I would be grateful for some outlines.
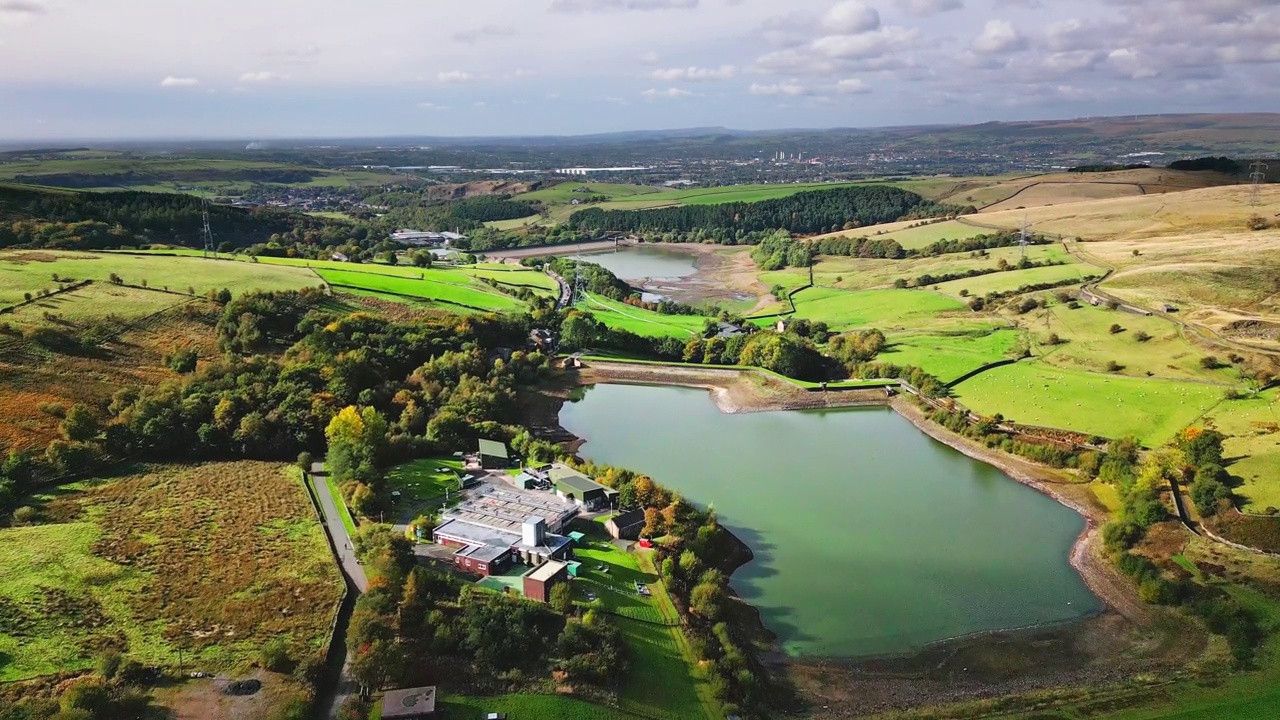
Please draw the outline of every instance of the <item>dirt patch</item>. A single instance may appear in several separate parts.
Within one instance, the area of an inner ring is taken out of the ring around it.
[[[192,679],[175,688],[163,690],[156,693],[156,703],[168,710],[171,720],[252,720],[276,716],[290,701],[308,698],[306,690],[289,679],[263,671],[244,676]],[[232,682],[246,682],[262,684],[255,692],[238,694],[228,691]]]
[[[432,186],[427,189],[427,194],[430,200],[449,200],[492,195],[515,195],[539,189],[543,183],[532,183],[501,181],[478,181],[460,184],[445,184]]]

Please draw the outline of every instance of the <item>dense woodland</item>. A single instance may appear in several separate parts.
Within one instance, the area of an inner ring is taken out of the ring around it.
[[[137,246],[154,242],[184,244],[198,247],[202,245],[202,201],[194,196],[170,193],[123,192],[111,193],[55,192],[0,185],[0,247],[27,246],[86,250]],[[292,233],[314,243],[333,237],[347,238],[351,230],[340,224],[309,216],[261,208],[251,210],[220,205],[208,205],[210,220],[216,230],[215,240],[231,248],[262,242],[273,234]]]
[[[914,193],[890,186],[871,185],[800,192],[784,198],[748,203],[743,202],[708,205],[691,205],[643,210],[607,210],[592,208],[573,213],[569,222],[572,228],[599,231],[656,232],[691,233],[695,231],[710,232],[729,238],[782,229],[793,233],[814,234],[902,220],[934,217],[964,212],[962,208],[934,203]]]

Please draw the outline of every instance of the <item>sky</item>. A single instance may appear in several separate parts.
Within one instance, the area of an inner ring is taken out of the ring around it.
[[[403,0],[14,0],[0,0],[0,143],[44,139],[362,137],[398,135],[549,135],[715,126],[743,129],[861,127],[1157,113],[1279,111],[1280,96],[1280,0]]]

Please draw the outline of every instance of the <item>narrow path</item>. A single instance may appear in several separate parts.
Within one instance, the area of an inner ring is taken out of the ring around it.
[[[321,507],[325,523],[334,542],[334,549],[353,601],[368,588],[367,576],[355,555],[353,542],[347,531],[339,509],[334,502],[328,477],[323,475],[311,475],[316,495]],[[337,720],[339,711],[346,700],[359,694],[360,684],[350,675],[350,657],[345,646],[345,632],[336,633],[332,641],[336,652],[341,652],[343,663],[337,687],[333,689],[332,697],[322,716],[332,720]]]

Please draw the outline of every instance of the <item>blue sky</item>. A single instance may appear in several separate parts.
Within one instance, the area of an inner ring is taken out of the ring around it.
[[[1280,0],[524,0],[223,0],[211,4],[178,0],[0,0],[0,140],[189,137],[259,138],[320,136],[565,134],[717,125],[745,129],[950,123],[1142,113],[1280,111]]]

